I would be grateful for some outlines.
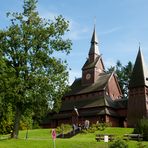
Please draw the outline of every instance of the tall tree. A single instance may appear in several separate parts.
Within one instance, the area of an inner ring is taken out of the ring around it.
[[[127,65],[123,66],[122,63],[118,60],[116,63],[115,67],[112,67],[108,68],[107,72],[108,71],[115,71],[118,77],[119,84],[121,88],[122,94],[123,92],[123,96],[127,98],[128,96],[128,87],[129,83],[133,68],[133,65],[131,61],[129,61]]]
[[[68,31],[68,22],[61,16],[56,17],[54,21],[40,18],[40,17],[36,9],[37,0],[24,0],[23,12],[19,13],[7,13],[7,16],[10,17],[11,25],[4,30],[0,30],[0,47],[1,61],[4,65],[0,68],[3,74],[2,80],[0,82],[3,88],[0,92],[1,100],[4,103],[8,102],[12,104],[13,109],[15,113],[13,130],[12,137],[17,139],[19,131],[19,126],[21,115],[28,109],[32,110],[38,108],[46,107],[48,105],[48,101],[54,101],[54,110],[57,112],[60,106],[61,98],[67,89],[68,79],[67,65],[66,61],[61,60],[54,57],[54,53],[61,52],[69,53],[71,49],[71,41],[64,38],[64,34]]]

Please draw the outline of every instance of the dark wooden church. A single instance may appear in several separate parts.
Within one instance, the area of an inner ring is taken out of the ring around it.
[[[71,88],[69,92],[63,96],[62,101],[62,105],[59,113],[50,113],[42,125],[42,126],[47,127],[56,127],[63,123],[66,124],[73,124],[77,125],[79,124],[83,125],[86,120],[90,120],[90,124],[100,122],[110,123],[113,126],[117,126],[126,127],[124,126],[134,127],[136,122],[140,119],[144,117],[148,118],[148,70],[144,62],[143,56],[139,46],[139,51],[137,56],[129,86],[129,98],[125,99],[123,98],[116,74],[114,72],[110,73],[105,72],[105,68],[103,62],[101,54],[99,52],[98,41],[96,33],[95,28],[94,28],[89,51],[88,58],[82,68],[82,77],[75,80],[71,86]]]
[[[105,72],[105,69],[101,54],[99,52],[98,41],[95,29],[94,27],[93,35],[92,36],[91,43],[88,55],[88,58],[82,68],[82,77],[75,80],[71,86],[71,90],[62,98],[62,105],[59,113],[57,114],[54,113],[49,115],[49,118],[45,118],[48,120],[44,122],[44,127],[55,127],[63,123],[73,124],[77,125],[79,124],[83,125],[86,119],[90,121],[90,123],[103,122],[109,123],[113,126],[126,126],[127,112],[127,99],[123,99],[122,97],[122,93],[119,85],[118,82],[116,74],[114,72],[110,73]]]

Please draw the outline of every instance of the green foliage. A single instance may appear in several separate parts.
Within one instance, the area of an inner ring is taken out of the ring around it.
[[[62,124],[56,128],[56,132],[59,134],[63,134],[61,133],[65,134],[71,131],[72,131],[72,126],[68,124]]]
[[[89,132],[89,130],[83,129],[82,129],[81,133],[86,134],[90,133]]]
[[[95,133],[93,132],[97,131],[97,128],[94,123],[88,130],[88,133]]]
[[[10,104],[7,104],[7,108],[5,105],[5,108],[3,104],[3,106],[0,107],[2,107],[0,113],[0,134],[7,134],[11,132],[13,127],[13,115],[12,108]]]
[[[0,30],[0,88],[1,86],[0,95],[0,103],[4,104],[11,103],[14,114],[15,114],[14,119],[13,137],[17,138],[20,120],[22,115],[24,115],[27,109],[32,110],[32,114],[39,121],[45,114],[48,110],[48,102],[53,100],[54,104],[53,110],[58,112],[61,104],[61,99],[63,95],[68,88],[68,79],[67,62],[59,58],[55,58],[58,52],[60,52],[68,54],[71,49],[71,41],[64,38],[64,34],[68,31],[69,22],[67,21],[61,16],[56,17],[54,21],[40,18],[36,9],[37,0],[24,0],[23,12],[19,13],[7,13],[7,15],[10,19],[11,23],[9,27],[4,30]],[[25,124],[24,120],[21,124]],[[24,129],[25,125],[22,125]]]
[[[26,111],[24,115],[23,114],[20,121],[20,125],[19,129],[21,130],[32,129],[33,122],[31,113],[28,109],[28,111]]]
[[[33,119],[32,129],[40,129],[41,128],[38,121],[34,120]]]
[[[90,133],[95,133],[93,132],[97,131],[97,127],[96,124],[92,124],[88,129],[83,129],[81,132],[85,134]]]
[[[87,130],[85,129],[82,130],[82,133],[86,134],[89,133],[93,133],[99,130],[100,131],[106,130],[105,129],[105,128],[110,126],[110,123],[99,123],[95,124],[92,124]]]
[[[146,144],[145,146],[142,142],[138,142],[137,147],[138,148],[146,148]]]
[[[109,123],[97,123],[96,125],[98,130],[103,130],[107,127],[110,127],[112,125]]]
[[[148,141],[148,119],[144,119],[146,118],[139,120],[137,123],[135,128],[134,129],[134,133],[138,134],[142,134],[144,138],[144,140]]]
[[[116,140],[112,143],[110,144],[109,148],[128,148],[128,144],[123,140],[122,139],[118,139]]]

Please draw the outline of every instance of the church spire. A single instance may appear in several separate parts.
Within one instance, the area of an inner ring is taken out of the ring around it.
[[[135,63],[133,70],[132,77],[131,75],[131,80],[129,86],[129,88],[131,88],[143,86],[148,86],[148,82],[147,80],[148,74],[148,70],[145,64],[142,52],[141,51],[140,46],[139,44],[139,49],[137,57]]]
[[[95,27],[94,25],[94,29],[91,41],[92,45],[94,43],[98,44],[98,41],[96,31]]]
[[[94,29],[91,41],[91,46],[89,52],[89,57],[91,60],[92,61],[93,60],[94,61],[97,56],[100,55],[98,45],[98,41],[95,27],[94,25]]]

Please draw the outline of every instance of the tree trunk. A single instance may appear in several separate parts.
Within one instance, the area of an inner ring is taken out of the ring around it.
[[[16,107],[16,109],[14,121],[13,131],[11,137],[12,138],[16,138],[17,140],[19,132],[19,128],[21,116],[21,112],[19,108],[20,107]]]

